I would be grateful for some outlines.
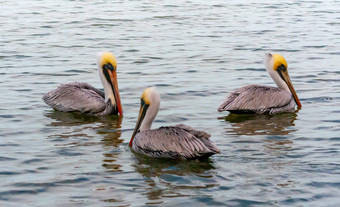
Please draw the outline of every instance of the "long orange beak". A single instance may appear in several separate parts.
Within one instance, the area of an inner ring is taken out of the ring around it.
[[[118,111],[118,113],[122,116],[123,116],[123,112],[121,103],[119,91],[118,86],[117,75],[116,71],[112,71],[108,70],[108,73],[110,77],[113,89],[114,96]]]
[[[290,79],[290,77],[287,71],[282,71],[281,74],[283,78],[290,90],[297,105],[298,105],[298,109],[301,109],[302,106],[299,99],[297,95]]]

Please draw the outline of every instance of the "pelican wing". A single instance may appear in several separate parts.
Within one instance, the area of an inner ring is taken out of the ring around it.
[[[186,159],[192,159],[199,158],[208,157],[214,154],[219,153],[219,149],[206,137],[207,133],[204,133],[203,137],[197,137],[189,132],[192,128],[188,130],[188,126],[182,125],[180,127],[174,126],[167,127],[163,127],[153,130],[148,130],[140,132],[136,135],[133,146],[134,150],[140,153],[145,154],[149,156],[161,158]],[[197,132],[201,131],[193,130]]]
[[[220,153],[220,151],[216,145],[208,139],[212,136],[204,131],[197,130],[187,125],[181,124],[179,124],[177,125],[174,126],[177,127],[181,128],[185,130],[196,137],[200,139],[210,150],[215,152],[216,153]]]
[[[277,108],[284,109],[292,109],[292,104],[293,98],[291,93],[287,91],[278,88],[258,85],[250,85],[245,87],[238,89],[230,94],[223,102],[218,109],[219,112],[224,111],[228,111],[238,113],[246,113],[250,112],[257,113],[273,113],[278,111]]]
[[[200,138],[204,138],[207,139],[211,137],[212,136],[204,131],[197,130],[187,125],[183,124],[177,124],[179,125],[175,125],[175,127],[181,128],[185,130],[196,137],[202,139]]]
[[[56,89],[49,92],[43,96],[43,99],[46,104],[57,110],[66,112],[73,111],[77,111],[83,113],[89,113],[94,114],[105,110],[106,104],[105,106],[104,92],[101,91],[86,83],[77,82],[70,83],[61,85]]]

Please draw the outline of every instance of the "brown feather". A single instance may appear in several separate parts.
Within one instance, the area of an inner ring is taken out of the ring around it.
[[[83,113],[87,113],[95,115],[107,115],[113,113],[115,108],[110,102],[105,103],[104,92],[101,91],[86,83],[78,82],[71,82],[73,83],[64,84],[60,85],[57,89],[51,91],[44,95],[42,99],[43,99],[45,103],[54,109],[60,111],[69,112],[73,111]]]
[[[266,113],[273,114],[281,112],[285,112],[294,111],[295,103],[291,93],[287,91],[274,87],[263,86],[259,85],[250,85],[245,87],[237,89],[228,96],[221,104],[218,109],[219,112],[224,111],[228,111],[236,113],[257,113],[261,114]]]
[[[153,130],[148,130],[139,132],[134,139],[132,147],[137,152],[150,156],[160,158],[185,159],[193,159],[197,158],[208,157],[212,155],[220,152],[218,148],[208,139],[206,138],[208,134],[201,131],[196,130],[188,126],[184,125],[177,125],[175,126],[163,127]],[[195,134],[200,135],[201,133],[201,136],[196,137]]]

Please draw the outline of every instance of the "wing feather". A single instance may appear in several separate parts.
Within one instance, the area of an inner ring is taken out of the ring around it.
[[[187,159],[192,159],[200,157],[207,157],[211,155],[219,152],[218,148],[214,144],[206,145],[205,142],[212,142],[205,138],[204,137],[205,141],[202,141],[202,139],[197,137],[186,130],[182,128],[174,126],[168,127],[163,127],[153,130],[148,130],[140,132],[135,137],[133,145],[133,149],[138,152],[144,154],[155,157],[164,158],[173,158],[178,159],[182,158]],[[214,145],[216,147],[209,148]]]
[[[89,113],[94,114],[102,111],[106,108],[104,97],[104,92],[101,91],[86,83],[75,82],[61,85],[56,89],[49,92],[43,96],[43,99],[46,104],[57,110],[67,112],[73,111],[77,111],[83,113]]]
[[[211,135],[207,133],[204,131],[197,130],[187,125],[183,124],[178,124],[174,126],[180,128],[181,128],[187,131],[195,136],[199,138],[206,138],[206,139],[210,138]]]
[[[244,112],[265,113],[270,112],[278,108],[281,108],[291,104],[293,99],[292,94],[289,92],[275,87],[271,87],[258,85],[250,85],[245,87],[237,89],[228,96],[222,103],[219,107],[217,111],[235,111]]]

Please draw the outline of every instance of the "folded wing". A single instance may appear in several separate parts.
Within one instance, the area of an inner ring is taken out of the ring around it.
[[[294,108],[294,103],[292,95],[290,92],[283,90],[278,88],[258,85],[250,85],[245,87],[238,89],[230,94],[222,103],[218,108],[218,112],[224,111],[228,111],[236,113],[272,113],[278,110],[284,110]]]
[[[188,126],[184,125],[177,125],[175,126],[163,127],[153,130],[148,130],[140,132],[136,135],[133,146],[134,150],[140,153],[148,155],[153,157],[164,158],[183,159],[187,159],[204,158],[220,152],[218,148],[208,139],[210,135],[204,132],[196,130]]]
[[[94,114],[105,110],[106,104],[105,106],[104,92],[101,91],[86,83],[77,82],[70,83],[61,85],[56,89],[49,92],[43,96],[43,99],[46,104],[57,110],[66,112],[75,111],[83,113],[87,113]]]

